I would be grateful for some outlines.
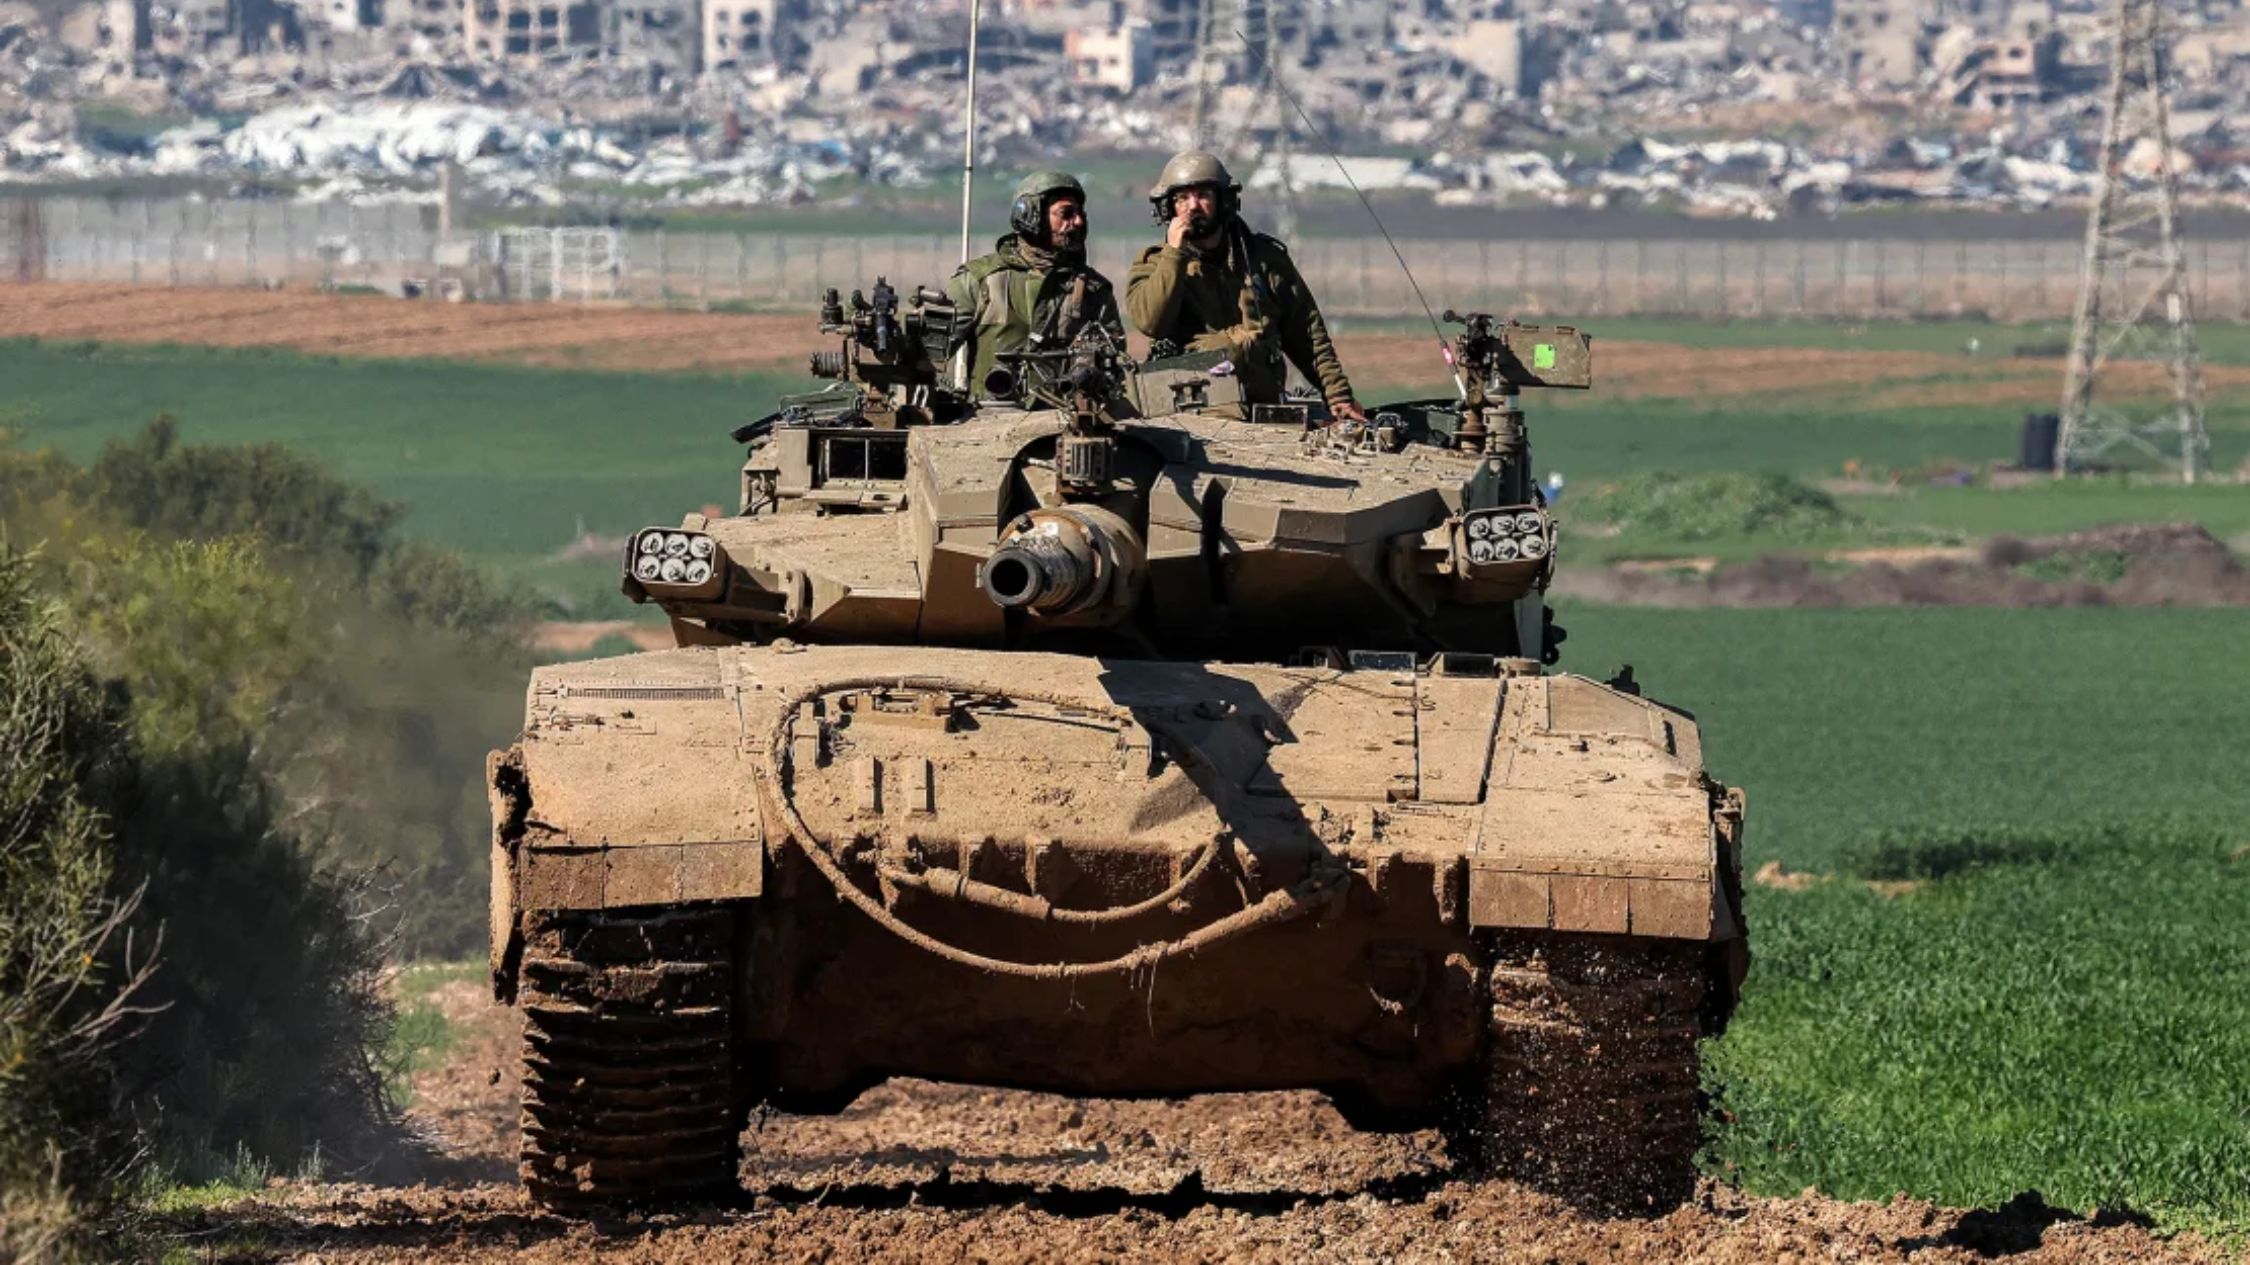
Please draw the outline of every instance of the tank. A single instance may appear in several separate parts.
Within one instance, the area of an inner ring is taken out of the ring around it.
[[[1314,1088],[1360,1129],[1443,1128],[1453,1163],[1607,1206],[1674,1200],[1691,1187],[1699,1132],[1698,1042],[1726,1025],[1748,963],[1739,878],[1743,796],[1707,775],[1695,719],[1642,696],[1628,668],[1606,682],[1555,670],[1562,634],[1544,601],[1559,532],[1535,482],[1520,391],[1591,387],[1593,341],[1580,330],[1449,313],[1458,394],[1373,407],[1366,422],[1335,422],[1317,402],[1247,405],[1223,358],[1159,354],[1137,364],[1100,337],[1012,357],[971,393],[948,377],[960,325],[940,294],[877,286],[823,302],[822,327],[838,341],[811,366],[828,384],[743,427],[740,512],[636,532],[623,558],[625,595],[668,614],[678,648],[538,669],[519,741],[493,756],[492,977],[524,1019],[522,1179],[536,1200],[575,1210],[711,1197],[735,1188],[749,1111],[833,1112],[895,1075],[1112,1097]]]

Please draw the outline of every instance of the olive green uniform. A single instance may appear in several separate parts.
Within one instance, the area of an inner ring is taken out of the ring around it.
[[[1135,327],[1152,339],[1169,340],[1191,350],[1226,350],[1230,355],[1246,399],[1254,404],[1279,401],[1286,380],[1283,357],[1316,385],[1331,404],[1354,398],[1317,304],[1283,245],[1269,236],[1245,231],[1225,237],[1219,250],[1206,254],[1188,245],[1150,247],[1141,253],[1129,272],[1126,309]]]
[[[1024,245],[1014,233],[999,239],[993,252],[965,263],[952,277],[948,290],[970,339],[968,388],[973,397],[985,397],[984,381],[1001,353],[1025,350],[1036,332],[1042,349],[1064,349],[1090,324],[1106,328],[1122,347],[1125,335],[1112,285],[1101,274],[1083,264]]]

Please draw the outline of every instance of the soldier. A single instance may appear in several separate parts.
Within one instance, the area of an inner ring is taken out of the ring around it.
[[[1279,240],[1247,229],[1239,217],[1240,190],[1218,158],[1208,152],[1190,149],[1168,160],[1149,194],[1159,223],[1165,225],[1165,244],[1144,250],[1130,269],[1125,306],[1136,328],[1153,339],[1175,342],[1191,350],[1226,350],[1246,398],[1251,403],[1278,402],[1285,380],[1284,357],[1320,389],[1335,418],[1365,421],[1313,297]]]
[[[1122,346],[1125,336],[1112,285],[1086,263],[1085,246],[1088,229],[1084,190],[1076,178],[1056,170],[1029,175],[1017,185],[1010,208],[1011,232],[997,240],[995,251],[967,262],[954,275],[948,288],[968,337],[964,353],[965,389],[978,398],[987,397],[986,380],[1002,352],[1067,348],[1087,325],[1101,325]]]

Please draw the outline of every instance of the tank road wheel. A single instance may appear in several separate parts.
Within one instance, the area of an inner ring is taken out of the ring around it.
[[[742,1116],[734,1055],[734,923],[725,909],[687,909],[537,913],[529,916],[518,992],[524,1020],[521,1178],[535,1202],[578,1210],[607,1205],[643,1205],[723,1196],[736,1189]]]
[[[1706,986],[1706,946],[1597,936],[1549,936],[1503,939],[1493,955],[1490,976],[1491,1011],[1481,1065],[1463,1088],[1451,1153],[1483,1172],[1524,1182],[1584,1207],[1613,1211],[1669,1208],[1692,1192],[1701,1133],[1698,1046]]]

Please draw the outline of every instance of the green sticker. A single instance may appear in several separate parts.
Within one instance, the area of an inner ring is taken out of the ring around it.
[[[1539,369],[1552,369],[1556,367],[1556,354],[1555,345],[1546,343],[1535,344],[1534,353],[1534,368]]]

